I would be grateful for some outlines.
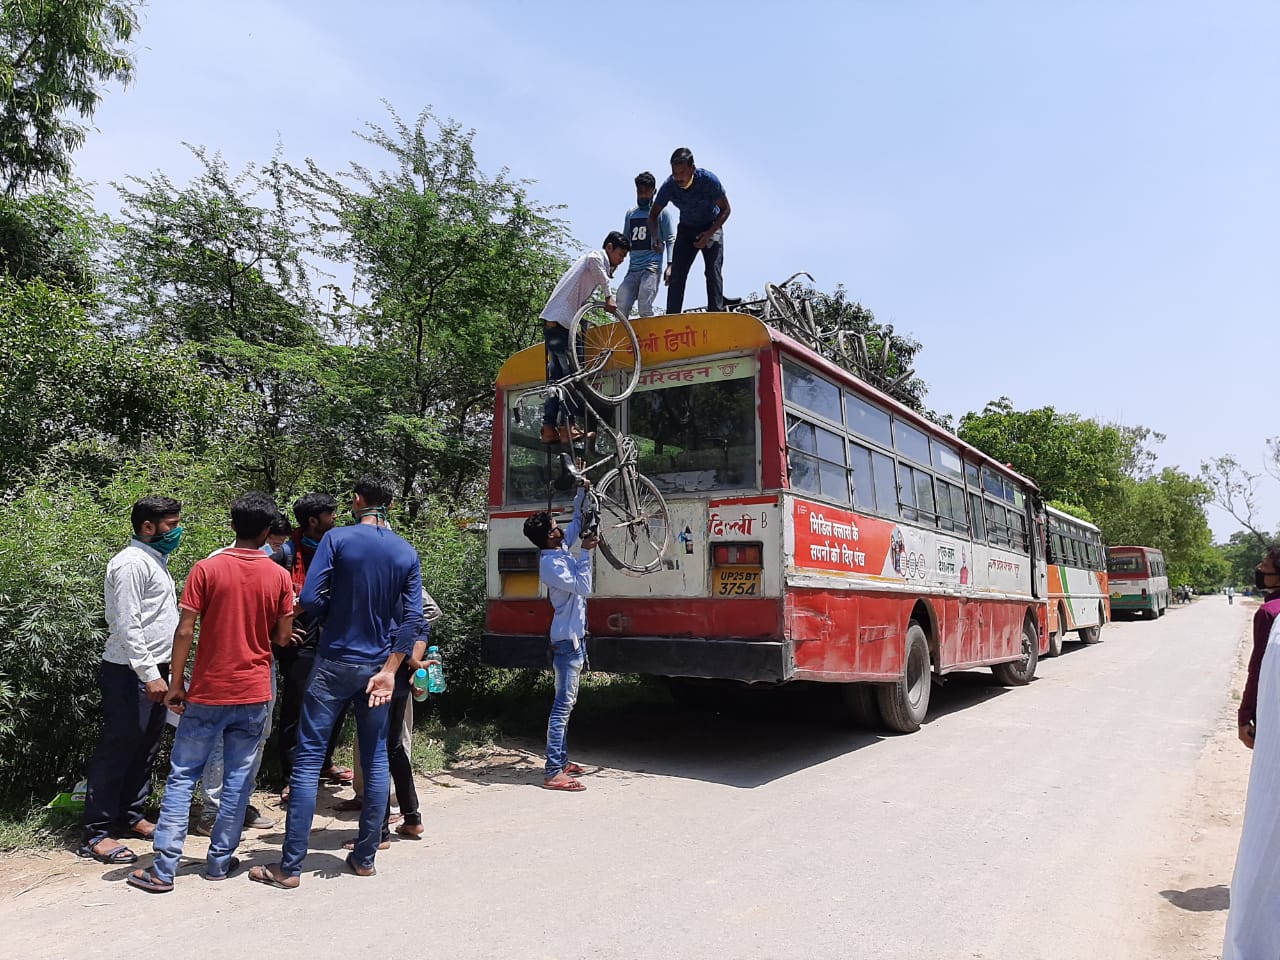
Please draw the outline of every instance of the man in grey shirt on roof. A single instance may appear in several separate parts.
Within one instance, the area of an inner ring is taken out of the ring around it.
[[[139,857],[115,838],[122,834],[150,840],[155,826],[144,818],[144,805],[151,792],[151,774],[165,722],[170,660],[174,635],[179,619],[174,582],[166,562],[181,540],[181,503],[165,496],[146,496],[134,503],[131,514],[133,538],[108,564],[104,589],[105,613],[109,634],[99,671],[103,720],[99,743],[89,763],[80,855],[110,864],[129,864]]]

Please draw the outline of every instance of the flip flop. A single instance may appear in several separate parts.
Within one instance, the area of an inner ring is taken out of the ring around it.
[[[361,810],[363,806],[363,801],[358,797],[353,797],[342,801],[336,804],[333,809],[340,812],[352,812]]]
[[[576,776],[583,775],[586,771],[582,766],[576,763],[570,762],[563,768],[563,772],[571,776]]]
[[[223,881],[236,872],[242,863],[238,857],[233,856],[228,863],[226,872],[220,875],[214,875],[206,872],[205,878],[210,881]]]
[[[542,786],[544,789],[570,792],[577,792],[585,790],[586,786],[577,780],[571,778],[561,781],[556,781],[544,780]]]
[[[149,841],[154,840],[156,825],[144,820],[141,820],[130,826],[129,831],[130,836]],[[144,822],[148,822],[150,827],[149,831],[139,830],[137,825]]]
[[[339,766],[335,764],[322,773],[323,778],[336,783],[344,784],[351,783],[354,779],[354,771],[350,768]]]
[[[421,824],[414,825],[401,823],[395,831],[398,835],[415,840],[421,840],[425,832],[425,827]]]
[[[343,849],[349,851],[354,851],[356,843],[355,839],[344,843],[343,845]],[[390,848],[390,840],[383,840],[379,842],[377,849],[380,850],[386,850]]]
[[[104,852],[99,852],[94,849],[97,844],[85,844],[76,851],[78,856],[88,859],[93,859],[101,863],[111,865],[125,865],[135,863],[138,859],[138,855],[127,847],[121,844],[114,847]]]
[[[346,859],[346,863],[351,872],[357,876],[364,877],[371,877],[376,875],[376,870],[373,866],[367,867],[362,867],[357,864],[354,859],[354,854],[349,854]]]
[[[252,866],[249,871],[248,876],[250,880],[283,890],[296,890],[301,881],[296,877],[277,877],[268,866]],[[294,880],[291,885],[287,880]]]
[[[171,892],[174,888],[173,882],[164,882],[156,879],[150,870],[138,870],[132,872],[127,879],[128,885],[150,893],[164,893]]]

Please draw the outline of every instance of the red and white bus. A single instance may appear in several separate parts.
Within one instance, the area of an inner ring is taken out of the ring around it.
[[[1007,685],[1029,682],[1048,641],[1042,511],[1034,484],[758,319],[742,314],[699,313],[634,320],[645,364],[637,391],[615,410],[619,427],[640,443],[639,470],[656,483],[666,497],[674,544],[661,570],[642,576],[627,575],[596,557],[594,593],[588,603],[589,657],[593,670],[774,684],[803,679],[845,684],[850,706],[864,719],[875,712],[892,730],[915,731],[925,717],[932,680],[952,671],[989,666]],[[523,518],[546,506],[551,467],[539,439],[538,407],[516,400],[545,377],[542,345],[523,350],[505,363],[498,377],[489,496],[487,608],[481,660],[496,667],[545,667],[550,609],[537,579],[537,556],[522,535]]]
[[[1170,594],[1164,557],[1159,549],[1142,546],[1115,546],[1108,549],[1108,568],[1111,610],[1118,612],[1136,612],[1152,619],[1162,616],[1169,606]]]
[[[1048,565],[1049,633],[1049,656],[1059,656],[1066,633],[1075,632],[1085,644],[1098,643],[1102,627],[1109,618],[1107,555],[1099,529],[1092,524],[1050,506],[1046,506],[1048,530],[1046,552]]]

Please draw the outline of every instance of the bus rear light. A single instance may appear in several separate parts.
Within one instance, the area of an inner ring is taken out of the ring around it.
[[[499,549],[498,554],[498,569],[500,573],[518,573],[537,572],[539,567],[539,552],[535,549]]]
[[[763,566],[762,557],[763,551],[761,543],[718,543],[712,545],[712,558],[713,566],[719,567],[730,566]]]
[[[1144,600],[1148,597],[1148,591],[1145,587],[1141,589],[1141,595]]]

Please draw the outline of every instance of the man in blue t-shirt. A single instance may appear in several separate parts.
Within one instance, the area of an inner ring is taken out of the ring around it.
[[[314,817],[318,783],[332,728],[348,702],[353,704],[364,772],[365,798],[358,835],[346,865],[356,876],[372,876],[390,789],[386,750],[389,706],[395,687],[395,674],[421,630],[423,618],[420,563],[416,550],[388,527],[387,516],[394,492],[390,479],[368,474],[355,484],[352,512],[357,523],[325,532],[309,566],[298,604],[321,623],[318,649],[303,702],[298,744],[291,782],[281,863],[253,867],[249,879],[284,889],[297,888]]]
[[[703,253],[707,291],[707,311],[722,311],[724,307],[722,275],[723,249],[722,227],[732,211],[719,179],[709,170],[696,168],[691,150],[681,147],[671,155],[672,174],[658,191],[648,215],[648,232],[655,253],[663,248],[658,228],[659,218],[666,205],[672,202],[680,211],[680,219],[675,241],[668,285],[667,314],[682,312],[686,278],[698,251]]]
[[[654,316],[654,305],[664,258],[662,250],[654,250],[650,240],[648,216],[656,190],[656,181],[653,174],[647,171],[635,176],[637,206],[628,211],[624,220],[624,234],[630,242],[629,269],[617,292],[618,311],[625,317],[630,317],[632,306],[638,301],[638,311],[641,318]],[[671,272],[671,254],[675,236],[674,219],[669,211],[661,211],[658,234],[666,253],[667,265],[664,278],[669,285]]]

